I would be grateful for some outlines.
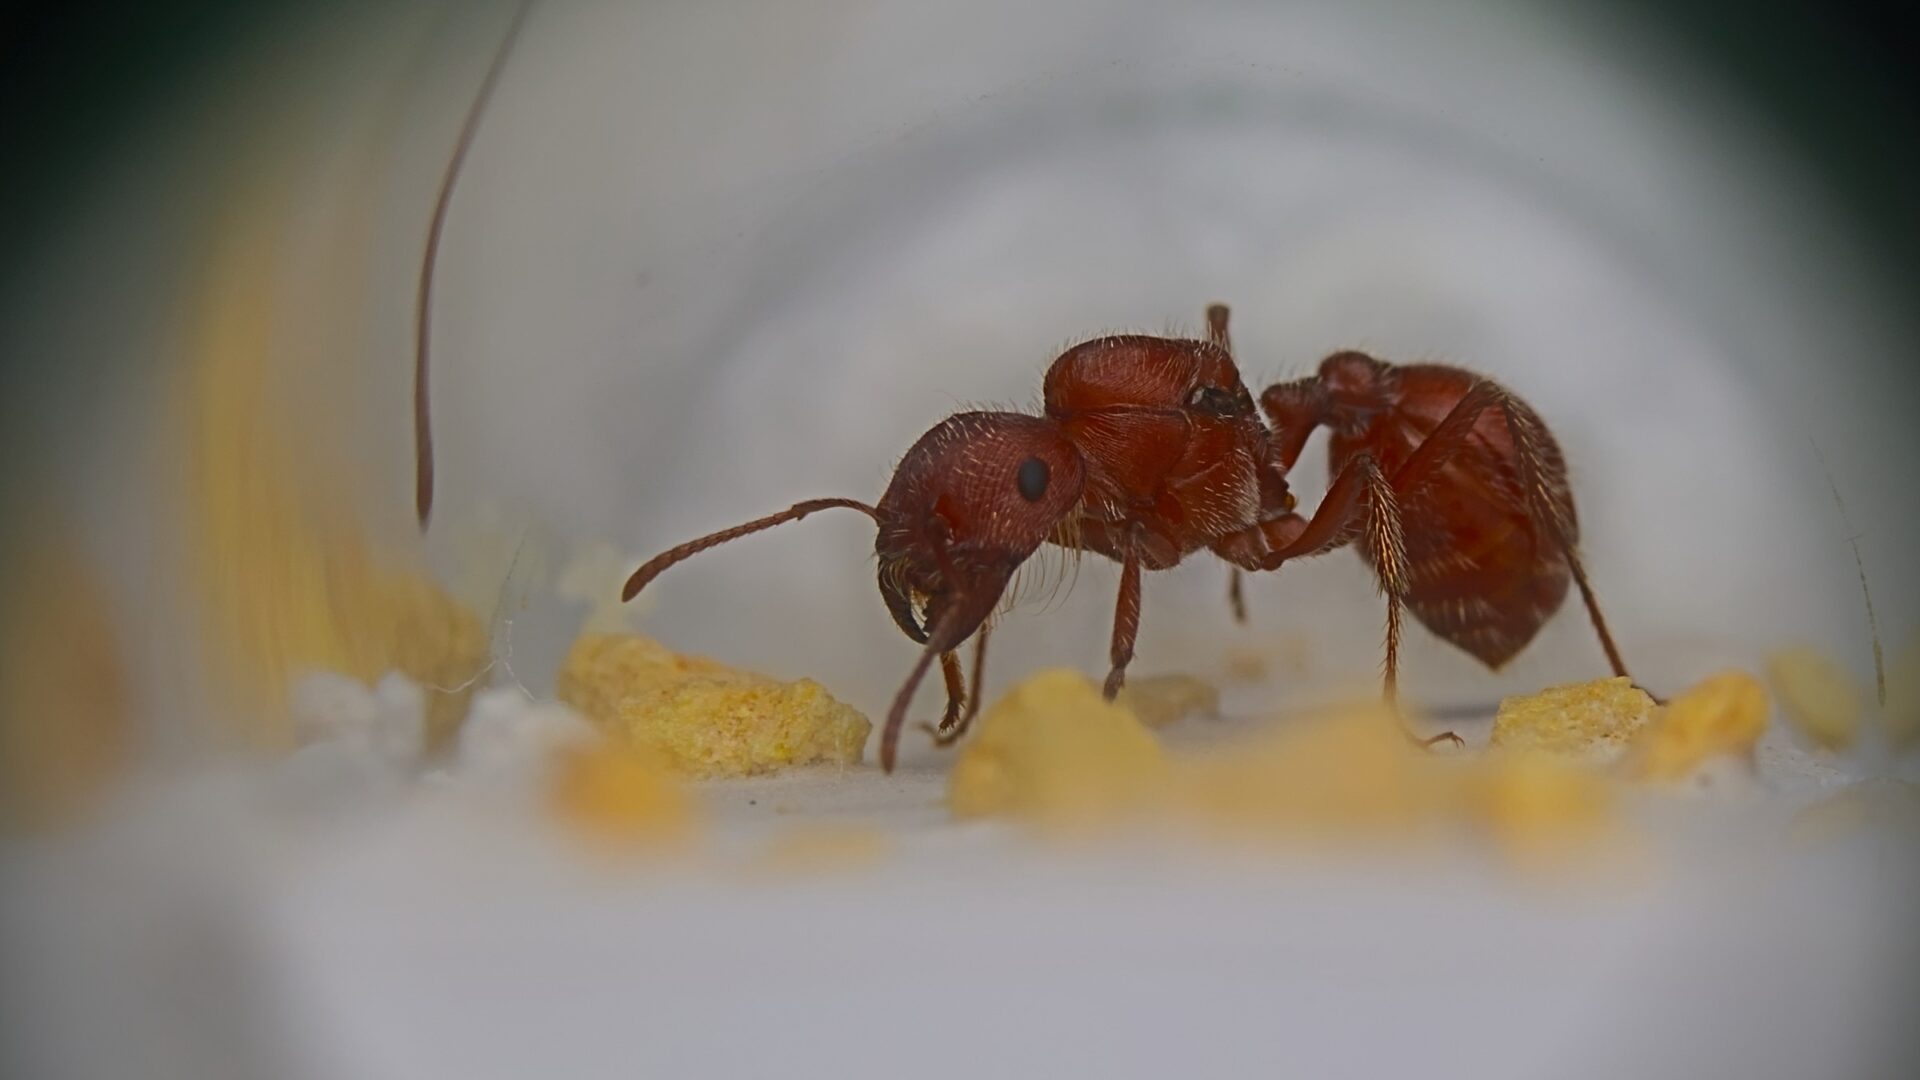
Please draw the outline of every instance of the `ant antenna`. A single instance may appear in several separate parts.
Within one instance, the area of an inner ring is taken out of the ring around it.
[[[522,28],[534,0],[521,0],[466,116],[438,190],[423,257],[416,302],[416,350],[414,376],[414,425],[416,480],[416,508],[419,525],[424,533],[430,520],[434,496],[434,468],[429,391],[429,368],[432,290],[437,257],[453,189],[475,135],[481,117],[504,68],[506,60]]]
[[[643,564],[627,581],[622,591],[622,602],[629,601],[664,570],[692,556],[719,545],[791,521],[799,520],[817,511],[832,508],[845,508],[859,510],[878,522],[878,513],[874,507],[856,500],[841,498],[824,498],[798,503],[784,511],[716,532],[672,548]]]

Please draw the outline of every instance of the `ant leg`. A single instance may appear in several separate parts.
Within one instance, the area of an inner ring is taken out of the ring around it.
[[[1393,489],[1370,454],[1360,453],[1351,458],[1336,478],[1311,519],[1293,543],[1273,553],[1268,560],[1275,567],[1288,560],[1320,554],[1352,542],[1356,521],[1388,607],[1382,694],[1390,707],[1396,703],[1399,647],[1402,633],[1402,605],[1408,578],[1398,503]]]
[[[1141,599],[1141,552],[1135,536],[1129,540],[1123,565],[1121,582],[1116,605],[1110,652],[1111,667],[1103,688],[1104,697],[1111,702],[1124,684],[1125,670],[1133,657],[1140,617]]]
[[[1402,635],[1402,610],[1408,576],[1398,501],[1394,490],[1370,454],[1360,453],[1349,460],[1296,541],[1272,554],[1267,561],[1276,567],[1290,559],[1320,554],[1352,542],[1356,520],[1387,605],[1386,643],[1383,670],[1383,697],[1388,707],[1397,710],[1397,682],[1399,647]],[[1464,740],[1451,731],[1424,740],[1407,732],[1408,738],[1426,747],[1442,741],[1464,746]]]
[[[720,531],[677,546],[655,557],[644,564],[628,579],[622,591],[622,601],[629,601],[659,574],[677,563],[718,545],[791,521],[799,520],[817,511],[832,508],[846,508],[859,510],[878,522],[877,512],[874,507],[856,500],[841,498],[824,498],[797,503],[787,510]]]
[[[966,686],[957,653],[950,650],[939,654],[947,696],[946,710],[939,724],[939,731],[949,730],[956,724],[967,703]]]
[[[1244,625],[1248,620],[1248,616],[1244,594],[1243,573],[1239,567],[1233,567],[1230,572],[1228,591],[1228,601],[1235,621]]]
[[[434,275],[453,190],[475,138],[477,128],[532,5],[531,0],[524,0],[519,4],[464,119],[438,189],[422,260],[415,303],[414,428],[416,514],[420,529],[426,532],[433,508],[435,475],[430,396],[430,347]]]
[[[1231,355],[1232,347],[1228,331],[1228,323],[1231,309],[1226,305],[1219,302],[1207,306],[1206,313],[1208,328],[1208,340],[1224,349]]]
[[[965,735],[980,710],[984,670],[984,660],[990,624],[983,624],[976,635],[972,675],[973,694],[967,701],[964,712],[954,724],[951,715],[937,729],[930,725],[921,725],[932,737],[936,746],[944,747],[952,745]]]
[[[1564,556],[1590,616],[1590,620],[1615,676],[1631,678],[1606,623],[1573,539],[1576,535],[1571,494],[1563,484],[1548,484],[1549,448],[1536,417],[1500,386],[1484,380],[1475,385],[1412,454],[1393,478],[1403,498],[1413,499],[1448,460],[1465,447],[1475,421],[1488,408],[1498,409],[1505,422],[1519,462],[1519,484],[1530,518],[1551,537]]]
[[[934,657],[948,651],[940,647],[940,643],[936,640],[924,648],[906,680],[897,692],[889,710],[888,717],[882,731],[880,750],[880,760],[884,772],[891,773],[897,756],[897,744],[906,713],[915,691],[925,675]]]

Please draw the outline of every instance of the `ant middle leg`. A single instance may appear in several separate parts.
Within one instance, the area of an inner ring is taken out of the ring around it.
[[[1216,553],[1247,570],[1273,570],[1290,560],[1315,556],[1358,542],[1363,543],[1387,605],[1382,698],[1397,712],[1398,657],[1403,627],[1403,607],[1408,579],[1400,513],[1395,491],[1371,455],[1363,452],[1352,457],[1342,469],[1310,519],[1303,521],[1296,515],[1263,523],[1224,538],[1213,547]],[[1428,747],[1445,740],[1463,746],[1465,741],[1450,731],[1426,740],[1408,733],[1408,738]],[[1283,544],[1267,549],[1270,532],[1290,536]]]
[[[1141,611],[1141,555],[1140,546],[1137,535],[1126,549],[1116,607],[1110,650],[1110,669],[1103,688],[1103,696],[1110,701],[1116,697],[1124,682],[1126,669],[1133,658]]]
[[[967,690],[957,652],[947,651],[940,654],[940,660],[947,697],[946,707],[938,729],[943,732],[952,728],[958,721],[967,703]]]

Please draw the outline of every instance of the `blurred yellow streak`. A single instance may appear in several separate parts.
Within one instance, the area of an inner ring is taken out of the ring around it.
[[[310,443],[319,431],[351,438],[353,416],[323,426],[297,414],[286,374],[302,361],[325,369],[297,371],[308,380],[346,380],[361,360],[354,353],[325,357],[326,345],[352,349],[356,338],[336,328],[360,325],[367,213],[346,213],[350,227],[327,238],[330,256],[320,288],[294,276],[285,256],[292,247],[292,200],[286,181],[268,175],[232,198],[186,326],[183,415],[188,473],[187,526],[193,590],[202,605],[208,674],[216,703],[251,745],[274,749],[291,744],[286,704],[290,686],[304,673],[323,668],[371,681],[397,669],[429,689],[428,745],[443,743],[457,727],[489,656],[483,623],[421,572],[415,551],[374,543],[338,457]],[[319,353],[277,349],[317,331]]]

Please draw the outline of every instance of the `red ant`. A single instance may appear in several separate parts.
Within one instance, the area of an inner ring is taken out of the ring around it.
[[[949,702],[935,735],[945,745],[963,734],[979,707],[989,619],[1017,568],[1045,542],[1103,554],[1123,564],[1104,694],[1116,696],[1134,652],[1140,614],[1142,571],[1168,569],[1203,548],[1246,570],[1267,570],[1362,538],[1391,595],[1399,596],[1405,579],[1402,538],[1387,477],[1365,451],[1350,456],[1311,521],[1294,513],[1280,448],[1264,424],[1227,348],[1227,308],[1217,304],[1208,310],[1209,341],[1131,335],[1096,338],[1067,350],[1050,367],[1044,383],[1044,415],[968,411],[937,424],[909,449],[877,505],[839,498],[814,500],[675,547],[640,566],[623,589],[629,600],[664,569],[711,547],[832,507],[858,509],[876,520],[879,592],[900,629],[925,649],[892,702],[882,733],[880,761],[890,771],[911,697],[936,656],[941,661]],[[1392,693],[1400,630],[1398,604],[1388,604],[1388,694]],[[956,651],[970,636],[975,640],[971,696]]]
[[[1356,352],[1335,353],[1309,378],[1267,388],[1259,401],[1274,427],[1263,425],[1231,356],[1225,306],[1209,307],[1207,342],[1134,335],[1097,338],[1062,353],[1046,374],[1044,416],[975,411],[949,417],[914,443],[876,506],[841,498],[814,500],[671,549],[640,567],[622,590],[628,600],[665,568],[708,548],[830,507],[856,508],[876,520],[879,591],[895,622],[925,649],[892,702],[882,736],[880,762],[890,772],[907,706],[935,656],[940,658],[949,700],[935,737],[943,746],[962,736],[979,708],[989,621],[1016,569],[1044,543],[1101,553],[1123,564],[1104,695],[1116,696],[1135,650],[1143,569],[1167,569],[1204,547],[1234,565],[1229,597],[1238,618],[1245,620],[1241,570],[1266,570],[1359,541],[1388,601],[1383,682],[1387,701],[1395,699],[1402,603],[1433,632],[1497,669],[1526,645],[1564,600],[1569,577],[1578,585],[1613,671],[1627,675],[1576,552],[1577,524],[1561,452],[1533,410],[1494,383],[1461,369],[1434,365],[1394,366]],[[419,279],[415,368],[416,508],[424,530],[434,499],[428,368],[432,276],[453,187],[484,109],[531,4],[522,0],[470,108],[438,192]],[[1315,426],[1329,426],[1332,484],[1310,521],[1296,514],[1286,478]],[[956,650],[971,636],[976,641],[969,697]]]

